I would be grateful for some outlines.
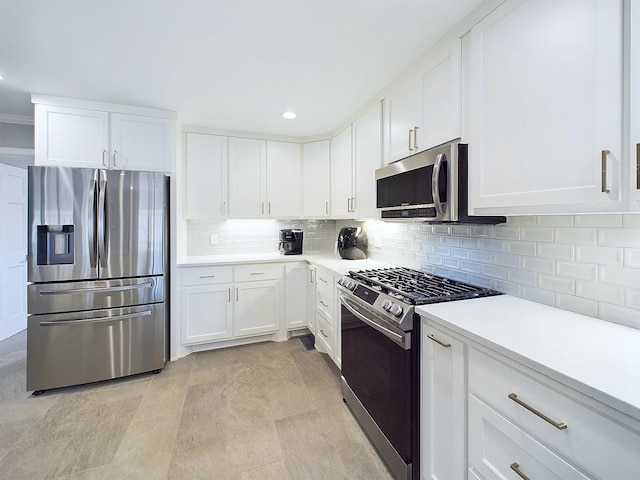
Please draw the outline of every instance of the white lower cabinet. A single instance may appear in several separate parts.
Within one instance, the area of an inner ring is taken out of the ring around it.
[[[306,289],[306,315],[307,327],[312,334],[316,335],[316,320],[315,315],[316,303],[316,270],[315,266],[308,264],[306,267],[306,279],[305,283]]]
[[[465,448],[465,408],[466,404],[465,377],[465,344],[428,321],[423,323],[422,334],[422,363],[423,367],[421,375],[422,423],[426,427],[422,431],[422,478],[431,480],[464,479],[466,467]]]
[[[422,325],[422,371],[421,375],[422,407],[421,428],[422,450],[422,480],[468,478],[472,480],[537,479],[597,479],[628,480],[640,478],[640,422],[555,380],[548,375],[520,364],[440,325],[423,316]]]
[[[275,333],[279,331],[285,314],[283,285],[285,268],[284,264],[254,264],[246,265],[217,267],[211,266],[182,267],[180,278],[181,341],[183,345],[196,345],[223,340]]]
[[[336,289],[337,278],[329,271],[319,267],[315,267],[315,280],[316,284],[315,295],[315,313],[316,331],[315,335],[316,343],[316,348],[320,351],[328,354],[337,366],[340,368],[341,364],[341,340],[339,318],[340,318],[338,300]]]
[[[286,308],[286,330],[290,330],[307,327],[307,265],[304,261],[298,263],[288,263],[286,266],[286,284],[285,288]]]

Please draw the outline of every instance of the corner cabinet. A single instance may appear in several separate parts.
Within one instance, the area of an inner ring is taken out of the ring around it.
[[[465,39],[464,65],[468,70],[469,85],[465,100],[466,135],[469,146],[469,204],[475,214],[575,213],[620,210],[623,204],[623,125],[623,2],[619,0],[560,1],[550,0],[534,1],[508,0],[473,27]]]
[[[302,196],[300,187],[302,176],[301,148],[299,143],[282,142],[245,138],[230,137],[228,141],[229,181],[229,218],[299,218],[302,214]]]
[[[381,166],[381,125],[382,119],[381,104],[378,103],[333,138],[331,149],[332,209],[332,218],[372,218],[377,216],[375,190],[375,170]]]
[[[77,100],[63,99],[33,95],[31,100],[35,105],[35,165],[41,165],[171,172],[175,147],[175,114],[171,112]]]
[[[206,134],[187,132],[185,136],[185,187],[186,211],[185,215],[187,219],[223,219],[227,217],[228,187],[227,137]]]
[[[628,176],[630,180],[628,186],[630,193],[630,211],[640,212],[640,4],[637,1],[633,2],[628,2],[628,8],[630,32],[629,38],[630,46],[629,50],[630,74],[630,106],[629,151],[630,159]]]
[[[421,70],[389,94],[384,101],[384,162],[389,163],[460,137],[461,133],[461,42],[457,39],[446,48],[435,54]]]
[[[300,329],[307,327],[307,286],[308,270],[306,261],[296,263],[287,263],[285,266],[286,285],[285,289],[286,307],[286,326],[287,330]]]
[[[330,171],[330,156],[331,144],[329,140],[311,142],[303,144],[302,149],[302,174],[303,217],[315,219],[326,218],[330,217],[330,198],[331,194]]]

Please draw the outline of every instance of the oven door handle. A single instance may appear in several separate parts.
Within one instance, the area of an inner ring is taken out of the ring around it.
[[[377,323],[372,321],[357,310],[357,306],[344,297],[341,297],[341,302],[348,311],[366,324],[381,333],[404,349],[409,350],[411,345],[410,338],[410,333],[406,333],[402,335],[392,331]]]

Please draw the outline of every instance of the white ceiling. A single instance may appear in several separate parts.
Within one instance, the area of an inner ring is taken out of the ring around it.
[[[5,78],[0,84],[0,113],[30,115],[29,92],[167,109],[180,112],[185,123],[222,129],[305,137],[330,133],[420,57],[436,41],[483,1],[479,0],[0,0],[0,74]],[[279,114],[291,108],[299,115],[294,121],[283,120]]]

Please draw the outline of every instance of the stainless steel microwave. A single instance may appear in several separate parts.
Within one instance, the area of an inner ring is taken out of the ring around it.
[[[468,214],[468,145],[457,140],[419,153],[398,161],[376,170],[375,174],[376,184],[376,205],[380,212],[381,219],[385,221],[417,221],[433,223],[451,223],[494,224],[506,222],[506,218],[502,216],[472,216]]]

